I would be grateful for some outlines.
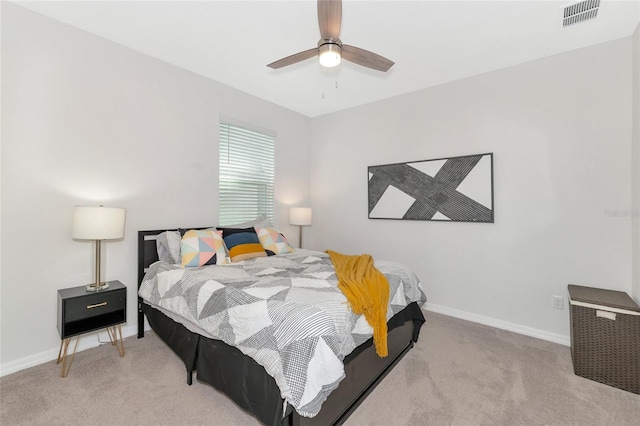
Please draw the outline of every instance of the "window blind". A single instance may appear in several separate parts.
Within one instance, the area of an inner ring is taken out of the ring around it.
[[[275,141],[273,137],[268,135],[227,123],[220,122],[219,143],[219,224],[223,226],[252,220],[263,214],[273,222]]]

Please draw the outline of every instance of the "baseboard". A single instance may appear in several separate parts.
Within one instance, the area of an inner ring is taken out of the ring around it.
[[[427,303],[424,308],[425,310],[473,322],[493,327],[568,346],[570,346],[570,337],[568,336],[549,332],[524,326],[517,324],[459,310],[443,306]],[[0,377],[28,368],[57,359],[59,347],[57,347],[32,355],[9,362],[0,364]],[[98,346],[101,344],[98,339],[98,334],[83,336],[78,347],[78,352]],[[122,328],[123,337],[128,337],[137,335],[137,325],[130,325]],[[103,342],[108,339],[106,332],[99,333]],[[145,320],[145,330],[151,330]]]
[[[566,346],[570,346],[570,336],[554,333],[517,324],[481,315],[471,313],[443,306],[427,303],[423,308],[425,310],[457,318],[489,326],[548,341]]]
[[[11,374],[15,372],[54,360],[58,358],[59,346],[39,353],[8,362],[0,364],[0,377]],[[93,334],[82,335],[76,352],[80,352],[104,344],[105,340],[109,343],[109,338],[105,329],[100,332]],[[129,337],[137,334],[137,325],[131,325],[122,327],[123,338]],[[145,331],[151,329],[145,327]],[[74,344],[73,339],[71,344]]]

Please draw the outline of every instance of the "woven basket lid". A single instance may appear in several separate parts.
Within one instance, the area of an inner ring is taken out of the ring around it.
[[[575,285],[569,284],[568,288],[570,299],[574,301],[599,305],[631,311],[640,312],[640,308],[626,292],[598,288]]]

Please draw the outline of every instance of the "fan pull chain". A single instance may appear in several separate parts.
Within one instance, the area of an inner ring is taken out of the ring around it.
[[[334,85],[336,90],[339,88],[338,85],[338,81],[336,80]],[[324,90],[321,94],[322,99],[324,100],[325,98],[325,94]]]

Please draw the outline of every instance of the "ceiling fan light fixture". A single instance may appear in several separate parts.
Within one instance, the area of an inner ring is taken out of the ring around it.
[[[337,66],[341,61],[341,50],[339,45],[334,43],[327,43],[319,46],[319,61],[321,66],[329,68]]]
[[[393,61],[374,53],[351,45],[343,45],[340,39],[340,33],[342,17],[342,0],[317,0],[318,22],[321,36],[316,48],[305,50],[278,60],[267,65],[271,69],[277,69],[309,59],[317,55],[321,67],[335,67],[340,64],[342,58],[358,65],[379,71],[386,72],[394,65]],[[582,0],[592,2],[601,0]]]

